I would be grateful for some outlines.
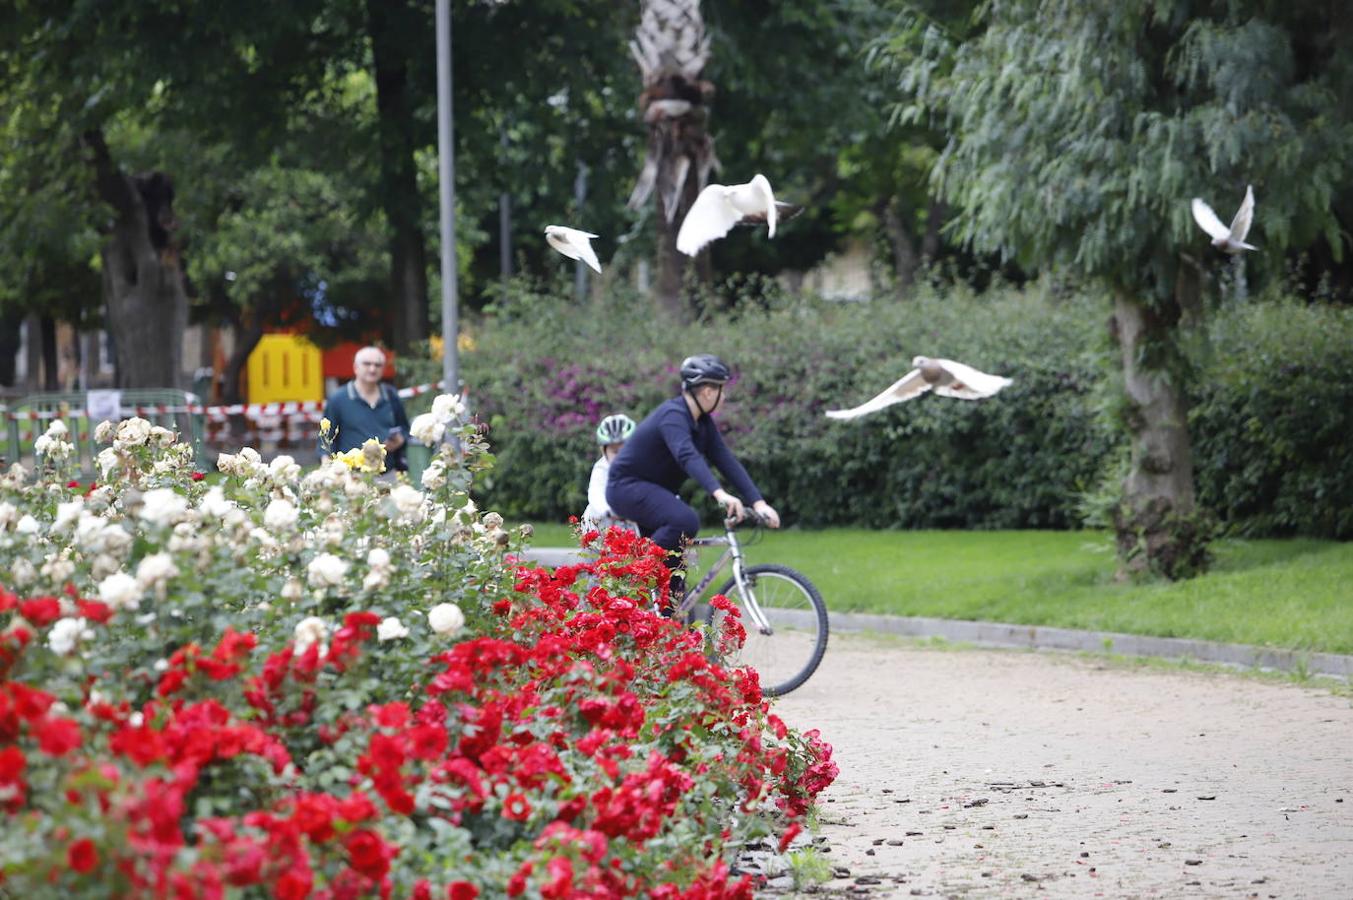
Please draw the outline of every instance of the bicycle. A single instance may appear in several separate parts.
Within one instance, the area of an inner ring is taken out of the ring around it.
[[[746,565],[735,529],[738,523],[731,519],[725,520],[725,535],[697,538],[690,543],[690,548],[727,547],[694,588],[689,589],[675,607],[673,616],[690,624],[702,619],[716,634],[726,614],[698,601],[723,568],[731,563],[732,575],[717,592],[738,603],[747,635],[744,647],[726,659],[734,666],[749,665],[759,673],[764,696],[781,696],[799,687],[816,671],[826,651],[829,629],[827,608],[817,588],[802,573],[781,564]],[[759,528],[764,524],[759,517],[749,511],[747,521]]]

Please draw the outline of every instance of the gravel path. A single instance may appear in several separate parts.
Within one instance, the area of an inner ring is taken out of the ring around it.
[[[885,639],[834,635],[822,667],[807,685],[777,703],[780,715],[797,728],[817,727],[833,748],[842,773],[822,802],[822,833],[839,876],[827,888],[877,896],[1353,898],[1353,701],[1325,691],[1224,675],[1114,667],[1070,656],[1013,652],[934,650]]]

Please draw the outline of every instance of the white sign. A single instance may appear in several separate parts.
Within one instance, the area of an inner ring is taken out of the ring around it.
[[[86,411],[90,421],[95,424],[106,420],[114,422],[118,422],[121,418],[121,390],[89,390],[87,396]]]

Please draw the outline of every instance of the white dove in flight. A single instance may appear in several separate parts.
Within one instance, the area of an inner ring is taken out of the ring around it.
[[[1226,253],[1234,255],[1246,250],[1257,250],[1255,246],[1244,242],[1252,224],[1255,201],[1252,186],[1247,186],[1246,195],[1229,228],[1224,225],[1209,205],[1200,198],[1193,198],[1191,206],[1193,216],[1200,227],[1212,237],[1211,244]]]
[[[547,225],[544,231],[547,241],[551,247],[570,259],[581,260],[599,274],[601,270],[597,256],[590,243],[590,239],[598,237],[598,235],[565,226]]]
[[[770,238],[774,237],[778,219],[789,214],[797,213],[800,208],[776,202],[770,183],[762,174],[756,174],[749,183],[736,185],[709,184],[702,190],[683,221],[677,237],[676,248],[685,255],[694,256],[706,245],[723,237],[736,225],[767,223]]]
[[[851,409],[826,411],[826,415],[832,419],[846,420],[872,413],[897,403],[912,399],[933,389],[938,395],[968,400],[975,400],[990,397],[1012,383],[1010,378],[983,373],[964,364],[945,359],[932,359],[918,355],[912,360],[913,369],[887,389],[865,403]]]

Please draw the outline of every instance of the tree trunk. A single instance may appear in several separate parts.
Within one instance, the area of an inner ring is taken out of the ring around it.
[[[907,295],[914,283],[918,260],[914,245],[902,216],[897,197],[881,202],[881,212],[884,226],[893,250],[895,272],[900,295]]]
[[[24,329],[24,341],[26,353],[26,363],[24,377],[26,390],[35,392],[42,390],[41,383],[41,369],[42,363],[40,325],[40,316],[31,313],[25,318]]]
[[[407,352],[413,343],[428,340],[430,330],[426,250],[421,224],[421,204],[414,159],[415,144],[414,123],[409,101],[408,64],[410,50],[401,36],[420,33],[416,24],[410,24],[410,18],[418,15],[405,0],[367,0],[366,7],[376,87],[380,152],[381,200],[391,231],[391,283],[394,301],[393,344],[396,351]]]
[[[942,201],[932,198],[929,202],[927,210],[927,223],[926,232],[922,240],[921,249],[922,263],[927,266],[932,265],[938,257],[941,247],[940,231],[948,211],[947,204]]]
[[[133,176],[126,175],[112,162],[101,131],[86,133],[86,142],[93,152],[92,160],[99,197],[111,206],[115,215],[109,237],[102,250],[104,292],[109,312],[108,327],[114,339],[120,388],[178,388],[182,379],[182,341],[187,322],[187,293],[178,247],[174,241],[173,186],[170,178],[159,172]]]
[[[1207,561],[1207,530],[1196,508],[1186,401],[1176,379],[1164,368],[1173,351],[1173,321],[1120,289],[1116,294],[1111,325],[1121,353],[1126,396],[1123,417],[1131,442],[1131,465],[1123,486],[1123,497],[1113,515],[1120,560],[1126,572],[1133,574],[1152,572],[1170,578],[1188,577],[1201,571]]]
[[[62,387],[59,375],[56,320],[51,317],[44,315],[39,318],[41,339],[43,364],[42,373],[42,383],[44,391],[60,391]]]
[[[23,323],[22,315],[13,311],[8,311],[0,315],[0,386],[15,387],[17,382],[17,353],[21,345],[21,330]]]

